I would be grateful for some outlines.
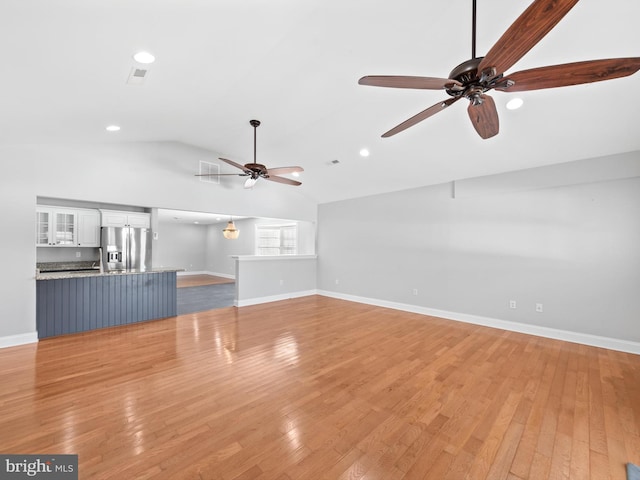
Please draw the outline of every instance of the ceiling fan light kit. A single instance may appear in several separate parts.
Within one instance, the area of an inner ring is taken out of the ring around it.
[[[580,0],[535,0],[511,25],[484,57],[476,57],[476,0],[472,0],[472,58],[455,67],[447,78],[404,76],[364,76],[357,82],[362,85],[396,88],[443,90],[451,97],[426,109],[383,134],[382,138],[392,136],[438,113],[462,98],[469,100],[467,111],[473,126],[482,139],[487,139],[499,134],[499,120],[495,102],[487,93],[491,90],[507,92],[517,92],[583,84],[624,77],[633,74],[640,69],[640,57],[634,57],[586,61],[536,68],[509,74],[504,73],[510,68],[543,38]]]
[[[244,189],[251,189],[260,178],[274,182],[296,186],[302,185],[299,181],[280,176],[280,175],[300,173],[304,169],[300,166],[268,168],[262,164],[257,163],[256,156],[256,129],[261,124],[259,120],[250,120],[250,124],[254,129],[254,159],[253,163],[248,163],[244,165],[239,164],[231,160],[224,158],[218,158],[222,161],[243,171],[243,173],[237,174],[223,174],[219,173],[199,174],[195,176],[220,176],[235,175],[248,177],[244,184]]]

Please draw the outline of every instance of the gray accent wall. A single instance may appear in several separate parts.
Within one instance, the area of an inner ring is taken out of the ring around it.
[[[37,281],[37,317],[38,337],[42,338],[134,323],[177,315],[176,272],[159,272],[157,273],[123,274],[44,280]]]
[[[526,187],[491,189],[496,179],[488,177],[473,183],[473,193],[454,199],[455,184],[446,184],[320,205],[318,223],[318,289],[328,292],[514,322],[636,342],[640,341],[640,177],[600,181],[590,176],[589,183],[569,184],[575,181],[570,174],[562,185],[547,188],[548,183],[534,179],[542,173],[537,168]],[[629,162],[629,155],[599,159],[609,171]],[[591,168],[592,160],[585,166],[576,161],[569,169]],[[632,162],[640,165],[640,152],[634,152]],[[543,312],[536,312],[536,303],[542,304]],[[511,299],[516,301],[516,309],[509,308]]]

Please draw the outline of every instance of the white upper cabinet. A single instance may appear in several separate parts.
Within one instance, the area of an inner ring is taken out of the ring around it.
[[[62,246],[73,246],[77,244],[77,220],[78,218],[76,210],[61,210],[55,209],[53,217],[54,218],[53,229],[55,245]]]
[[[150,228],[150,214],[144,213],[134,213],[128,215],[128,225],[132,227],[143,228]]]
[[[65,208],[52,206],[36,206],[36,246],[100,247],[100,215],[98,210]]]
[[[36,246],[79,247],[100,247],[100,227],[104,226],[150,228],[150,214],[139,212],[127,212],[104,210],[36,205],[36,230],[35,234]]]
[[[56,207],[45,207],[37,206],[36,211],[36,246],[72,246],[76,245],[77,239],[77,211],[73,209],[60,208]]]
[[[36,209],[36,246],[49,246],[53,245],[53,212],[52,208],[38,207]]]
[[[127,226],[139,228],[150,228],[150,214],[146,213],[129,212],[105,210],[101,210],[102,219],[101,224],[102,226],[123,227]]]
[[[78,246],[87,247],[100,247],[100,212],[97,210],[79,210],[77,216],[78,221],[77,236],[77,242]]]

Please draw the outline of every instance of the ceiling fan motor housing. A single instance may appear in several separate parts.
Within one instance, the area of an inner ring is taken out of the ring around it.
[[[484,57],[478,57],[463,62],[452,70],[448,78],[459,81],[462,85],[453,84],[447,87],[446,91],[450,96],[457,97],[463,96],[468,99],[475,105],[482,103],[482,94],[495,88],[507,88],[514,84],[511,80],[503,78],[503,74],[496,75],[495,69],[485,71],[478,75],[478,67]]]
[[[252,172],[252,178],[255,174],[256,177],[259,176],[265,177],[264,176],[268,175],[268,170],[266,166],[262,164],[254,163],[249,163],[244,165],[244,167]]]
[[[456,80],[465,85],[473,82],[478,80],[477,71],[478,66],[483,58],[484,57],[478,57],[466,61],[455,67],[451,72],[448,77],[448,78]]]

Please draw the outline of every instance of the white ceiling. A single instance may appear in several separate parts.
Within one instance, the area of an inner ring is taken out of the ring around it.
[[[225,224],[231,219],[235,221],[247,218],[246,217],[235,216],[231,217],[227,214],[216,213],[196,212],[179,210],[165,209],[158,209],[157,213],[159,221],[167,223],[182,224],[197,224],[202,225]]]
[[[607,82],[519,94],[526,102],[519,111],[507,111],[504,106],[512,94],[493,92],[501,120],[501,134],[487,141],[479,138],[471,125],[463,102],[389,139],[380,139],[382,133],[425,108],[447,98],[444,92],[388,89],[360,86],[356,82],[364,75],[389,74],[446,77],[452,68],[470,57],[471,0],[436,2],[412,0],[270,0],[1,0],[0,5],[0,65],[2,84],[0,107],[0,143],[178,141],[212,150],[212,160],[221,154],[242,164],[253,160],[253,132],[248,120],[255,118],[263,121],[258,130],[258,161],[272,167],[298,165],[304,168],[301,188],[271,183],[270,188],[299,188],[308,197],[323,202],[640,149],[640,129],[637,118],[640,107],[640,74]],[[633,0],[581,0],[549,35],[509,71],[596,58],[640,56],[640,2]],[[478,56],[483,54],[530,3],[526,0],[478,0]],[[132,54],[145,49],[157,56],[142,87],[124,83],[135,64]],[[123,129],[115,134],[104,131],[108,124],[119,124]],[[357,154],[364,146],[372,152],[367,159]],[[233,168],[223,163],[222,172],[233,172]]]

